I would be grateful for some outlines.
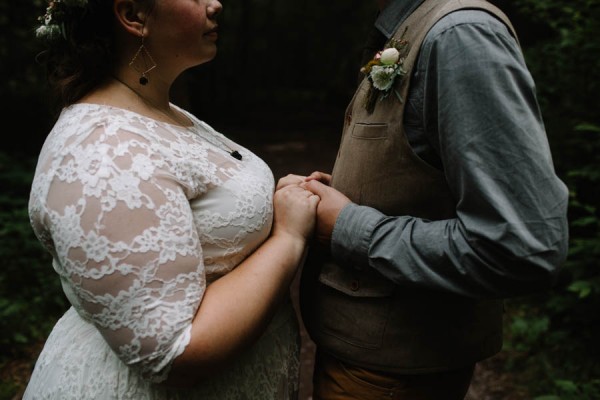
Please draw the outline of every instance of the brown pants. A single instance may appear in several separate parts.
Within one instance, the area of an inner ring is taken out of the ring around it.
[[[376,372],[347,364],[322,353],[318,353],[315,362],[315,369],[313,377],[313,400],[463,400],[468,390],[473,375],[474,365],[458,370],[416,375],[406,375]]]

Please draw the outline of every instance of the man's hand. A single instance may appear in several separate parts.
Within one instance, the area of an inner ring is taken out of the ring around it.
[[[317,171],[310,173],[312,174],[305,178],[305,181],[316,180],[328,186],[330,186],[331,182],[331,175],[323,172]]]
[[[317,207],[317,219],[315,237],[318,242],[324,245],[329,246],[334,225],[339,214],[344,206],[352,202],[350,199],[340,192],[324,184],[320,180],[312,179],[300,185],[320,197],[320,201]]]

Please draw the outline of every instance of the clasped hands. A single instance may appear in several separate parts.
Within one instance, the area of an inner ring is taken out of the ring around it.
[[[278,180],[276,191],[288,186],[298,186],[303,189],[309,191],[313,194],[319,197],[316,213],[315,234],[315,239],[321,244],[329,246],[334,226],[340,212],[351,200],[343,194],[330,186],[331,179],[331,175],[317,171],[307,176],[290,174]]]

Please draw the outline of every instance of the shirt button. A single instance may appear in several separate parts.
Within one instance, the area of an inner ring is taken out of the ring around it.
[[[359,288],[360,287],[359,282],[358,280],[353,280],[350,284],[350,289],[353,291],[357,291]]]

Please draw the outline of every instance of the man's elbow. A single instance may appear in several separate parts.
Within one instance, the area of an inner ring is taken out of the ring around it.
[[[554,287],[558,279],[559,273],[566,260],[568,251],[567,240],[562,241],[541,251],[535,252],[525,255],[513,255],[513,260],[510,264],[514,265],[508,274],[512,279],[516,289],[515,295],[523,295],[536,293],[542,291],[548,290]]]

